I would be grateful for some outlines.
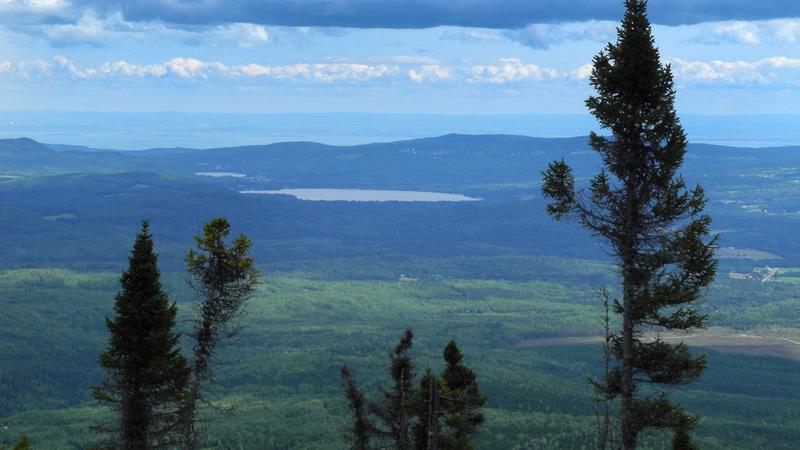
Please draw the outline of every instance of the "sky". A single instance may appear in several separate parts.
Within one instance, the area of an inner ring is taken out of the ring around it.
[[[325,112],[487,114],[584,114],[584,100],[592,92],[587,80],[593,56],[615,37],[615,28],[624,11],[622,0],[130,0],[0,0],[0,110],[155,111],[248,113]],[[663,62],[672,64],[678,90],[678,113],[727,115],[768,114],[800,114],[800,3],[796,0],[651,0],[648,9]]]

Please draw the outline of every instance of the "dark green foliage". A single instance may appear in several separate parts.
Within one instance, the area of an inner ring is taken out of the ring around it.
[[[129,268],[121,276],[121,290],[115,298],[115,317],[105,321],[111,336],[107,348],[100,356],[100,365],[107,371],[107,378],[101,386],[93,389],[93,395],[98,401],[111,407],[117,414],[112,424],[100,424],[96,429],[110,433],[110,447],[135,450],[172,447],[175,442],[178,408],[184,398],[189,374],[187,364],[178,347],[179,335],[172,331],[176,322],[177,307],[170,303],[162,288],[148,222],[144,221],[134,244],[129,261]]]
[[[691,438],[690,432],[697,425],[697,419],[683,414],[679,419],[677,424],[673,428],[673,435],[672,450],[698,450],[697,446],[695,446]]]
[[[364,395],[357,388],[349,370],[345,367],[341,370],[353,425],[349,428],[347,441],[352,449],[367,449],[371,439],[390,442],[393,449],[435,450],[456,449],[467,450],[473,448],[471,438],[484,421],[484,416],[479,411],[486,400],[479,390],[474,372],[462,363],[463,356],[454,341],[450,341],[443,353],[446,367],[441,377],[436,376],[428,368],[420,381],[418,389],[412,390],[414,362],[408,353],[412,345],[413,335],[412,330],[406,330],[398,344],[390,355],[391,363],[389,371],[395,386],[391,390],[381,389],[382,402],[369,404],[368,412],[376,415],[383,428],[373,426],[364,409]]]
[[[364,395],[358,388],[348,368],[344,365],[341,369],[341,375],[344,385],[349,410],[353,418],[352,425],[347,429],[346,441],[350,443],[350,450],[368,450],[370,440],[377,430],[369,420],[366,402]]]
[[[477,449],[543,448],[557,450],[594,449],[596,421],[592,399],[583,380],[602,374],[596,343],[525,348],[513,344],[533,336],[558,336],[561,330],[602,334],[597,318],[596,281],[578,276],[596,267],[574,259],[571,264],[530,259],[528,266],[542,270],[557,267],[575,278],[556,283],[450,279],[433,282],[401,283],[394,281],[322,279],[302,274],[272,273],[249,305],[242,338],[222,351],[212,400],[236,406],[234,415],[202,414],[204,443],[210,447],[255,449],[298,448],[337,450],[348,448],[342,437],[342,425],[351,423],[340,381],[340,366],[346,362],[370,401],[376,385],[388,382],[386,353],[399,337],[396,327],[398,316],[414,324],[415,341],[412,353],[418,365],[417,388],[427,366],[440,376],[442,348],[455,335],[468,365],[476,371],[482,392],[490,398],[482,412],[487,420],[472,440]],[[37,269],[0,272],[0,327],[6,335],[0,348],[1,371],[0,402],[6,409],[0,420],[0,443],[9,448],[25,432],[36,449],[84,449],[94,438],[87,426],[103,417],[102,408],[93,408],[88,389],[103,376],[96,361],[108,338],[102,317],[111,316],[118,275]],[[800,364],[792,359],[732,353],[741,347],[725,346],[726,353],[708,352],[708,370],[688,389],[676,389],[673,399],[704,418],[691,434],[702,450],[795,449],[800,436],[796,421],[800,403]],[[754,283],[721,277],[708,292],[707,308],[724,308],[727,316],[736,317],[759,306],[760,316],[747,312],[747,322],[791,320],[800,309],[796,285],[788,283]],[[171,299],[188,299],[184,274],[162,271],[162,283]],[[651,450],[670,448],[671,432],[658,432],[656,440],[643,437],[639,448]],[[178,300],[180,325],[192,317],[190,303]],[[788,342],[786,347],[765,345],[752,353],[781,349],[792,350]],[[746,328],[723,333],[755,333]],[[474,261],[492,267],[490,258]]]
[[[436,377],[429,369],[421,380],[419,388],[414,397],[414,410],[418,419],[414,426],[415,449],[420,450],[436,449],[443,450],[473,449],[471,439],[485,419],[480,410],[487,400],[480,392],[474,371],[463,364],[463,356],[455,342],[451,340],[442,352],[446,366],[441,377]]]
[[[389,367],[389,373],[393,383],[391,389],[380,389],[383,398],[381,403],[373,403],[369,405],[370,412],[376,415],[381,421],[383,428],[379,433],[390,440],[396,450],[410,450],[413,445],[411,436],[412,416],[410,409],[410,404],[413,392],[413,382],[415,377],[413,360],[409,353],[413,343],[413,332],[408,328],[404,333],[390,356],[391,363]]]
[[[684,344],[672,344],[660,339],[644,340],[641,333],[647,330],[689,332],[704,327],[707,318],[692,305],[715,275],[714,239],[708,240],[710,218],[702,213],[706,202],[703,189],[698,186],[689,191],[677,171],[684,159],[687,141],[674,109],[675,91],[670,67],[661,65],[646,13],[646,0],[626,0],[627,11],[618,32],[618,40],[596,56],[590,82],[598,93],[585,103],[603,128],[610,130],[612,138],[591,134],[590,145],[601,156],[605,169],[591,180],[588,192],[576,190],[572,170],[563,161],[552,163],[544,175],[543,194],[552,201],[546,209],[554,218],[575,217],[585,227],[604,240],[615,256],[622,279],[622,302],[614,301],[613,311],[622,316],[622,330],[611,338],[611,352],[619,363],[603,381],[610,398],[620,398],[621,438],[625,449],[635,448],[639,433],[648,427],[675,429],[686,420],[686,414],[664,396],[642,396],[640,384],[675,386],[688,383],[697,378],[706,366],[705,356],[693,356]]]
[[[476,375],[473,370],[463,365],[463,355],[454,341],[450,341],[443,352],[446,367],[441,377],[446,388],[446,394],[442,403],[445,414],[445,424],[450,432],[443,434],[440,449],[472,449],[470,438],[484,422],[484,417],[480,410],[487,400],[480,392]]]
[[[235,238],[229,246],[224,242],[230,233],[230,224],[226,218],[215,218],[205,223],[203,235],[193,237],[199,250],[190,250],[185,259],[193,281],[193,286],[201,300],[197,307],[197,313],[193,333],[194,340],[192,372],[188,395],[182,409],[182,445],[186,448],[193,448],[198,445],[196,426],[196,414],[198,406],[204,399],[203,385],[213,380],[212,362],[221,339],[229,338],[237,333],[237,320],[245,311],[245,304],[252,295],[259,280],[259,272],[254,266],[254,260],[249,254],[252,243],[243,233]]]
[[[26,435],[23,435],[20,439],[11,449],[12,450],[33,450],[29,443],[28,439]]]
[[[27,435],[22,435],[18,441],[12,446],[7,449],[10,450],[34,450],[30,445],[28,440]],[[6,450],[6,447],[0,445],[0,450]]]
[[[441,448],[442,440],[441,430],[442,414],[442,394],[447,389],[429,368],[420,380],[419,387],[412,398],[412,408],[417,419],[412,427],[415,450],[424,450]]]

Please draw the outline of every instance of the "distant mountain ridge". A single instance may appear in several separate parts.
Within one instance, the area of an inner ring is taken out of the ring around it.
[[[188,176],[201,172],[227,172],[244,174],[246,179],[267,187],[319,187],[468,190],[489,188],[499,184],[537,182],[540,173],[550,161],[564,158],[573,165],[577,177],[587,177],[598,170],[599,158],[588,146],[588,138],[584,136],[568,138],[541,138],[513,135],[479,135],[449,134],[441,136],[383,143],[337,146],[303,141],[233,147],[202,149],[178,148],[171,149],[159,148],[137,151],[108,150],[40,143],[27,138],[0,140],[0,173],[8,175],[34,176],[73,173],[109,173],[127,171],[143,171]],[[690,144],[684,172],[689,180],[712,176],[721,176],[744,167],[769,169],[800,164],[800,147],[742,148],[705,144]]]
[[[298,226],[314,228],[313,239],[330,239],[332,219],[348,221],[337,214],[363,213],[359,223],[374,223],[380,230],[342,224],[342,234],[359,243],[371,233],[382,236],[380,242],[413,229],[415,241],[425,248],[427,236],[449,229],[445,224],[460,222],[464,233],[459,239],[471,245],[470,236],[479,229],[466,226],[469,219],[495,230],[496,239],[479,251],[488,251],[507,237],[519,238],[518,244],[550,249],[555,241],[562,254],[566,245],[576,249],[575,235],[555,228],[545,213],[539,189],[542,172],[552,160],[565,159],[574,167],[576,184],[585,186],[601,165],[597,155],[588,148],[586,138],[538,138],[508,135],[453,135],[352,146],[334,146],[310,142],[296,142],[200,150],[192,149],[157,149],[135,152],[56,151],[29,139],[0,140],[0,218],[7,219],[6,230],[16,227],[22,232],[40,229],[55,233],[67,225],[95,227],[99,209],[105,211],[104,227],[129,225],[144,217],[158,217],[177,226],[198,222],[206,214],[224,215],[248,221],[250,228],[266,227],[263,216],[277,227],[262,236],[296,234]],[[725,231],[725,246],[760,249],[784,256],[800,253],[794,241],[785,237],[800,215],[797,186],[800,181],[800,147],[753,149],[692,143],[681,171],[688,185],[701,184],[708,194],[715,229]],[[320,188],[410,190],[462,194],[485,201],[435,205],[332,205],[327,202],[304,202],[285,196],[239,194],[244,190],[275,190],[285,188]],[[546,235],[538,240],[518,235],[520,221],[528,221],[527,229]],[[23,261],[43,257],[50,248],[43,248],[40,256],[9,253],[7,258]],[[390,219],[374,222],[389,210],[397,214]],[[307,250],[285,251],[300,259]],[[220,175],[245,175],[212,177],[200,175],[216,172]],[[186,214],[179,219],[172,218],[179,210]],[[505,219],[517,214],[524,215],[510,222]],[[435,222],[438,232],[424,226]]]
[[[135,150],[106,148],[98,148],[80,145],[49,143],[42,143],[27,137],[0,139],[0,148],[9,147],[17,143],[33,144],[52,150],[62,152],[82,152],[93,153],[112,152],[130,155],[157,155],[161,156],[197,152],[202,152],[218,150],[245,150],[303,146],[319,147],[335,149],[347,149],[369,147],[390,147],[407,144],[441,144],[445,145],[460,144],[481,144],[494,146],[500,143],[561,143],[570,142],[580,144],[588,144],[588,136],[560,137],[541,137],[507,134],[471,134],[451,133],[444,135],[401,140],[388,142],[379,142],[349,145],[334,145],[321,143],[313,141],[287,141],[265,144],[253,144],[249,145],[201,148],[189,147],[158,147]],[[764,146],[755,147],[741,146],[733,146],[705,143],[689,143],[689,149],[695,149],[733,151],[775,151],[800,149],[800,145]]]

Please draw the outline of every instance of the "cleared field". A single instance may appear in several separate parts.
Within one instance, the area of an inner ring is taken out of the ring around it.
[[[742,259],[758,261],[783,259],[781,256],[773,253],[761,250],[745,248],[721,247],[716,251],[716,256],[720,259]]]
[[[681,341],[696,348],[706,348],[725,353],[762,356],[770,356],[800,361],[800,329],[760,330],[742,331],[725,328],[715,327],[702,333],[687,335],[660,335],[661,339],[674,342]],[[600,345],[604,338],[598,334],[594,336],[569,336],[533,339],[523,340],[515,344],[515,347],[528,348],[538,348],[542,347],[595,344]],[[654,339],[656,334],[647,334],[647,338]]]

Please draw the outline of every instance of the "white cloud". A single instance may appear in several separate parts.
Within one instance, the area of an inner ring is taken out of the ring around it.
[[[713,33],[724,40],[731,40],[738,43],[747,44],[760,44],[761,40],[759,27],[754,22],[730,22],[715,26]]]
[[[44,61],[23,62],[0,61],[0,75],[10,74],[19,77],[29,77],[33,75],[56,75],[60,73],[79,80],[118,78],[159,78],[171,76],[181,79],[207,79],[213,76],[232,78],[266,78],[278,80],[324,83],[361,83],[391,77],[400,73],[400,66],[382,64],[336,63],[296,64],[271,66],[252,63],[240,65],[228,65],[218,61],[205,61],[194,58],[177,57],[158,64],[140,65],[121,60],[102,63],[96,67],[87,67],[76,64],[72,59],[60,55],[53,58],[52,66]],[[445,76],[446,68],[436,71],[427,66],[422,66],[418,69],[428,78],[436,76]],[[50,68],[58,69],[54,74]]]
[[[106,62],[94,67],[82,66],[65,56],[55,56],[52,65],[42,61],[31,63],[22,62],[14,63],[5,60],[0,68],[0,74],[12,74],[16,76],[66,75],[78,80],[124,78],[157,78],[172,77],[185,80],[196,79],[202,80],[217,77],[232,79],[264,79],[312,83],[364,83],[381,80],[406,80],[415,84],[448,81],[474,83],[503,84],[523,82],[557,80],[582,80],[592,67],[587,65],[572,71],[561,71],[532,64],[527,64],[516,58],[500,59],[497,63],[455,68],[437,64],[396,64],[343,62],[329,63],[302,63],[282,65],[268,65],[252,63],[234,65],[185,57],[177,57],[161,63],[141,65],[122,60]]]
[[[42,60],[36,60],[29,62],[14,62],[5,60],[0,62],[0,75],[6,75],[24,79],[30,79],[39,76],[51,74],[51,64],[48,63]]]
[[[563,76],[560,72],[554,69],[544,68],[534,64],[525,64],[517,58],[505,58],[500,60],[498,64],[484,65],[475,65],[467,69],[468,74],[466,81],[472,83],[483,83],[504,84],[513,82],[528,81],[540,81],[548,79],[555,79]]]
[[[591,75],[593,68],[593,64],[588,63],[581,66],[572,72],[572,76],[576,79],[580,80],[587,79]]]
[[[270,42],[270,33],[265,26],[249,23],[235,23],[215,26],[183,27],[171,26],[158,22],[127,22],[121,12],[117,11],[102,15],[92,9],[86,9],[75,19],[67,20],[63,23],[31,24],[13,24],[8,28],[16,32],[40,38],[55,47],[82,45],[99,47],[110,46],[118,42],[128,42],[135,41],[150,44],[166,41],[176,41],[187,45],[212,46],[231,44],[246,48],[261,46]],[[0,7],[0,14],[4,10]]]
[[[229,42],[235,42],[238,46],[248,48],[254,47],[265,44],[270,40],[269,33],[264,26],[248,23],[233,23],[235,24],[219,26],[212,29],[211,34],[216,36],[217,39]]]
[[[112,28],[116,28],[116,25],[122,22],[121,14],[118,13],[109,17],[101,18],[92,10],[88,10],[74,23],[41,25],[34,28],[39,34],[53,45],[59,47],[71,45],[84,45],[100,46],[109,41],[112,37]]]
[[[765,21],[735,21],[717,22],[698,26],[700,35],[691,40],[697,43],[712,44],[735,43],[735,44],[756,45],[762,44],[771,45],[794,43],[800,42],[800,19],[778,19]]]
[[[589,21],[558,24],[531,24],[524,28],[505,31],[504,36],[509,39],[535,49],[546,49],[556,45],[579,41],[607,42],[613,39],[616,33],[617,23],[609,21]]]
[[[800,19],[781,19],[772,21],[771,22],[773,26],[773,35],[779,42],[792,43],[797,43],[800,39]]]
[[[417,69],[409,69],[407,73],[410,80],[416,83],[422,83],[428,81],[443,81],[452,79],[453,75],[450,69],[437,64],[431,64],[427,65],[423,65]]]
[[[496,42],[502,40],[503,38],[500,32],[494,30],[463,28],[456,29],[448,29],[442,32],[439,39],[446,40],[451,40],[469,43],[483,43]]]
[[[69,1],[64,0],[0,0],[0,12],[5,13],[48,13],[59,12],[64,10],[71,6]]]
[[[504,40],[510,40],[534,49],[547,49],[551,47],[572,42],[581,41],[607,42],[615,37],[617,23],[609,21],[587,21],[585,22],[572,22],[548,24],[547,23],[531,24],[523,28],[504,30],[506,31],[476,28],[462,28],[446,29],[439,37],[443,40],[455,40],[467,43],[492,43]]]
[[[382,81],[387,82],[407,81],[414,84],[444,82],[478,84],[509,85],[525,83],[573,83],[584,84],[591,73],[592,65],[586,64],[571,70],[561,70],[524,62],[515,58],[503,58],[494,63],[455,67],[438,64],[393,64],[346,62],[302,63],[279,65],[269,65],[257,63],[231,64],[186,57],[178,57],[156,64],[137,64],[122,60],[109,61],[93,66],[83,66],[64,56],[55,56],[50,63],[42,60],[24,61],[0,61],[0,76],[26,79],[65,76],[76,80],[129,79],[151,79],[172,78],[178,80],[205,80],[213,78],[232,80],[266,80],[305,83],[332,84],[336,83],[359,84]],[[691,61],[678,58],[668,59],[678,83],[706,85],[800,87],[800,59],[783,56],[776,56],[753,61]]]
[[[800,86],[800,58],[790,58],[783,55],[751,61],[690,61],[678,58],[666,59],[670,63],[677,82],[685,84],[722,85],[747,87],[752,86]],[[559,70],[526,63],[514,58],[505,58],[495,64],[477,65],[464,69],[463,82],[475,83],[507,84],[525,82],[585,82],[591,74],[593,66],[589,63],[572,70]]]
[[[328,83],[339,82],[365,82],[395,74],[399,71],[399,67],[380,64],[376,65],[349,63],[319,63],[317,64],[299,64],[276,66],[265,66],[257,64],[248,64],[236,67],[234,73],[249,77],[268,77],[283,80],[301,80]]]
[[[99,73],[110,76],[116,75],[120,75],[128,77],[143,77],[148,76],[159,77],[163,76],[167,73],[167,69],[161,65],[136,65],[123,61],[115,61],[102,64],[98,70]]]
[[[53,58],[56,64],[67,71],[70,76],[77,79],[86,79],[95,77],[98,72],[96,69],[90,68],[82,68],[75,65],[73,61],[63,56],[59,55]]]
[[[242,74],[246,76],[254,77],[263,76],[268,76],[273,72],[271,67],[251,63],[251,64],[242,65],[239,69]]]
[[[677,58],[670,60],[673,70],[678,81],[689,83],[706,84],[741,85],[795,85],[800,84],[800,59],[794,59],[782,56],[778,56],[754,61],[688,61]]]
[[[399,67],[381,64],[377,65],[359,64],[314,64],[312,67],[312,78],[316,81],[330,82],[341,81],[368,81],[377,78],[381,78],[385,76],[394,74],[399,71]]]
[[[177,57],[170,60],[161,65],[165,70],[181,78],[187,79],[194,78],[206,78],[211,74],[232,74],[231,69],[219,62],[207,62],[192,58]]]

